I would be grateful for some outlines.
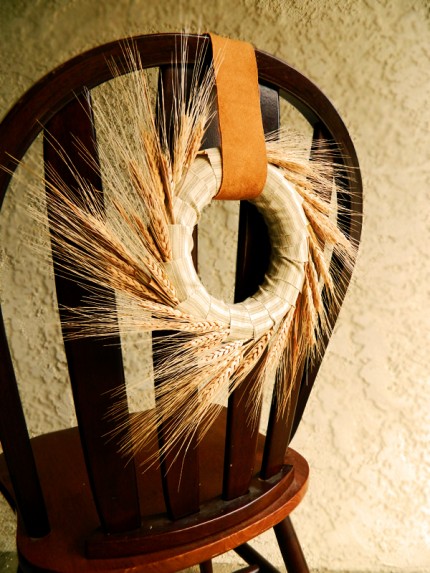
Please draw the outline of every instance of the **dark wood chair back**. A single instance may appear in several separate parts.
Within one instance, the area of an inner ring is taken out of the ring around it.
[[[45,130],[50,135],[44,139],[44,158],[73,190],[75,182],[58,151],[59,144],[81,175],[97,189],[103,189],[100,177],[81,157],[73,141],[78,138],[97,161],[96,135],[92,118],[90,89],[112,78],[112,61],[120,69],[126,68],[122,43],[113,42],[74,58],[37,83],[13,108],[0,125],[0,162],[8,171],[0,171],[0,203],[4,197],[16,165],[39,133]],[[112,404],[112,391],[125,386],[120,340],[107,346],[101,339],[65,340],[65,346],[83,453],[102,532],[120,534],[142,528],[142,486],[137,483],[135,463],[124,464],[114,441],[106,440],[116,422],[108,414]],[[253,382],[253,374],[230,396],[225,422],[226,428],[224,466],[217,508],[218,516],[226,512],[222,502],[229,503],[252,491],[257,496],[251,486],[257,469],[265,490],[275,487],[282,470],[287,446],[299,423],[319,367],[319,361],[310,368],[304,363],[294,391],[288,411],[279,415],[277,400],[273,398],[261,467],[256,466],[257,430],[247,430],[248,406],[244,398]],[[332,140],[338,148],[337,162],[342,162],[348,175],[342,183],[348,192],[339,194],[337,201],[351,209],[351,215],[341,221],[344,231],[357,242],[360,236],[361,214],[361,183],[355,151],[345,126],[330,102],[309,80],[277,58],[257,51],[264,128],[268,133],[279,127],[279,97],[283,98],[298,109],[312,126],[315,144],[320,138]],[[49,533],[50,523],[18,391],[4,326],[1,321],[0,335],[0,437],[18,509],[28,535],[37,538]],[[252,205],[242,201],[240,215],[235,300],[240,301],[255,292],[266,270],[270,247],[262,218]],[[170,472],[161,471],[166,511],[172,521],[205,511],[200,497],[199,448],[196,444],[174,462],[173,458],[162,460],[162,470],[170,466]],[[167,95],[172,71],[172,58],[181,39],[179,34],[159,34],[133,38],[144,68],[160,67],[160,79]],[[84,293],[83,287],[55,272],[59,307],[78,305]],[[188,61],[192,66],[198,47],[207,42],[206,37],[188,36]],[[205,146],[216,146],[218,134],[214,125],[206,136]],[[349,272],[336,260],[345,293],[350,278]],[[124,539],[112,553],[138,552],[136,544],[130,549]],[[89,553],[108,551],[102,543],[89,542]],[[332,326],[337,318],[338,308],[329,316]],[[60,264],[54,259],[54,270]]]

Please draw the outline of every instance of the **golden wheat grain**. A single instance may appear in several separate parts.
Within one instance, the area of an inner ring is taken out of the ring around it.
[[[322,244],[339,245],[348,250],[349,251],[351,247],[349,242],[339,229],[326,217],[320,215],[318,211],[313,208],[308,202],[303,202],[303,208],[306,216],[309,221],[314,232]]]
[[[96,106],[95,110],[111,149],[100,154],[104,167],[103,175],[106,197],[77,176],[80,198],[53,174],[50,190],[50,215],[53,221],[53,248],[63,258],[59,265],[66,272],[76,273],[78,280],[91,279],[94,298],[84,308],[72,310],[66,326],[79,327],[80,331],[72,336],[108,336],[125,331],[165,331],[153,340],[156,407],[144,415],[128,419],[125,394],[119,394],[110,414],[117,422],[117,437],[122,452],[127,455],[157,442],[157,426],[166,421],[174,421],[162,451],[166,452],[183,441],[186,448],[196,431],[200,440],[218,413],[216,402],[238,389],[253,369],[253,384],[248,397],[250,425],[257,423],[266,372],[274,370],[280,410],[286,409],[300,365],[317,347],[317,339],[328,327],[321,291],[323,284],[329,295],[329,304],[334,304],[340,284],[333,278],[323,252],[324,244],[333,247],[340,260],[349,266],[355,253],[350,243],[330,218],[330,202],[336,170],[331,154],[324,154],[324,149],[313,151],[313,161],[309,160],[310,150],[296,137],[282,130],[267,140],[268,161],[280,168],[288,181],[293,184],[302,198],[304,210],[309,221],[309,261],[306,266],[303,292],[276,329],[272,329],[257,340],[228,342],[229,329],[218,321],[206,321],[181,311],[175,288],[167,276],[164,264],[172,258],[169,227],[174,221],[173,200],[199,150],[211,112],[213,70],[202,77],[201,68],[192,78],[188,102],[185,86],[185,66],[179,68],[173,101],[172,124],[168,123],[160,105],[160,116],[155,119],[149,89],[137,50],[129,48],[127,55],[131,71],[132,89],[124,93],[123,103],[132,119],[131,135],[125,128],[119,128]],[[106,286],[115,289],[117,297],[106,295]],[[119,165],[109,160],[110,155],[115,156]],[[120,300],[116,309],[115,298]]]
[[[314,192],[314,185],[309,189],[302,185],[297,185],[296,190],[302,197],[306,203],[310,205],[317,211],[321,213],[325,216],[330,216],[330,204],[328,203]]]
[[[142,133],[143,146],[145,150],[145,156],[147,163],[148,172],[152,181],[153,185],[151,189],[153,193],[155,193],[160,203],[164,205],[164,195],[165,195],[163,183],[160,172],[160,164],[159,160],[160,152],[160,148],[159,140],[153,132],[149,132],[145,130]]]
[[[306,270],[307,281],[309,285],[311,291],[313,303],[318,316],[323,312],[323,305],[321,291],[318,278],[318,274],[312,257],[309,257]]]
[[[271,345],[269,346],[266,360],[268,365],[276,367],[279,361],[281,355],[284,351],[291,327],[294,322],[295,313],[293,308],[291,308],[281,322],[276,332],[273,337]]]
[[[191,340],[183,344],[182,347],[185,350],[189,348],[200,352],[204,352],[211,349],[220,344],[227,338],[229,331],[228,329],[224,329],[218,332],[211,332],[206,334],[202,336],[197,336]]]
[[[140,236],[142,244],[143,244],[150,255],[156,260],[160,263],[164,261],[159,250],[152,236],[147,227],[139,216],[135,215],[132,215],[132,222],[137,231],[138,235]]]

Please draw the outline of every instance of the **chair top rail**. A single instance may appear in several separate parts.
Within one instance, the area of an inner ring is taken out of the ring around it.
[[[13,172],[16,167],[16,161],[20,160],[48,120],[69,101],[84,89],[90,89],[113,78],[115,74],[112,68],[112,62],[120,69],[127,70],[126,44],[133,45],[138,52],[142,68],[156,67],[171,64],[173,60],[179,61],[174,48],[184,41],[184,36],[180,34],[154,34],[121,41],[116,41],[97,47],[77,56],[58,67],[44,77],[22,96],[5,117],[0,125],[0,164]],[[359,191],[361,184],[356,153],[348,132],[341,118],[327,97],[307,78],[281,60],[257,49],[256,54],[260,81],[280,90],[280,94],[297,107],[311,124],[323,123],[331,137],[337,145],[347,168],[353,170],[356,190]],[[196,35],[187,35],[187,60],[191,65],[196,59],[196,55],[208,45],[208,37]],[[11,177],[11,173],[0,171],[0,206]],[[354,208],[361,212],[361,199],[357,192]],[[356,228],[354,237],[359,240],[360,232]]]

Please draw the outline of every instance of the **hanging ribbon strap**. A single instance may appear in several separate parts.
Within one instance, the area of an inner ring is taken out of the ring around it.
[[[267,160],[263,126],[261,113],[258,80],[258,73],[254,48],[249,43],[223,38],[209,33],[212,46],[216,83],[222,163],[222,180],[220,189],[215,198],[231,200],[251,199],[257,197],[263,189],[267,175]]]

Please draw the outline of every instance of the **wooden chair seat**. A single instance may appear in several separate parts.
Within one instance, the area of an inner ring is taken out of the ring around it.
[[[143,458],[137,465],[138,483],[143,528],[134,532],[106,536],[101,532],[96,509],[92,496],[77,428],[46,434],[31,440],[42,487],[46,494],[46,503],[51,525],[51,533],[39,539],[32,539],[27,536],[18,518],[17,546],[22,569],[30,571],[48,571],[65,573],[86,572],[172,572],[209,559],[245,543],[281,521],[298,505],[307,490],[308,466],[304,458],[292,449],[288,449],[283,470],[271,480],[262,481],[258,477],[263,453],[264,437],[259,435],[256,468],[248,493],[230,502],[221,500],[226,416],[224,409],[214,425],[205,437],[200,448],[201,508],[199,513],[174,521],[169,520],[165,515],[160,469],[154,465],[145,471]],[[9,500],[13,500],[13,490],[3,456],[0,456],[0,484]],[[128,552],[138,556],[103,559],[99,557],[88,558],[88,554],[103,556],[106,539],[109,544],[109,554],[115,553],[115,537],[118,553]]]

